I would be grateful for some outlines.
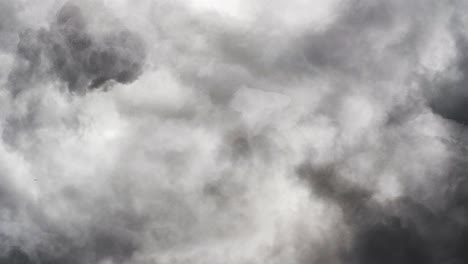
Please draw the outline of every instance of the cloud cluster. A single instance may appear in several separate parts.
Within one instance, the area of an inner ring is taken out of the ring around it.
[[[48,78],[53,75],[65,83],[70,91],[84,91],[89,88],[97,88],[111,80],[121,83],[128,83],[134,81],[142,73],[146,55],[145,46],[142,40],[136,33],[124,28],[113,29],[108,32],[91,33],[89,22],[80,7],[69,1],[57,13],[55,19],[51,24],[49,29],[25,30],[19,34],[19,38],[16,57],[17,61],[15,69],[9,76],[12,90],[15,94],[31,86],[31,82]]]
[[[0,0],[0,247],[0,263],[42,264],[259,263],[360,263],[467,263],[465,245],[468,240],[466,133],[466,54],[468,21],[462,11],[468,7],[467,1],[403,0],[245,1],[201,1],[127,0],[45,1],[40,5],[30,0]]]

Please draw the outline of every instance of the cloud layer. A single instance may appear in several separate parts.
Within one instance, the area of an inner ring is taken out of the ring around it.
[[[0,0],[0,229],[0,263],[32,264],[93,263],[105,264],[196,263],[308,263],[412,263],[467,263],[466,245],[468,240],[466,133],[467,26],[466,1],[399,0],[249,1],[244,0],[214,1],[117,0],[58,1]]]

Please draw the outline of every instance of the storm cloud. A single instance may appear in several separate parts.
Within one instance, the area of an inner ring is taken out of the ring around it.
[[[48,79],[50,75],[57,78],[65,83],[70,91],[82,91],[99,87],[111,80],[121,83],[128,83],[134,81],[142,73],[146,55],[145,46],[141,37],[125,28],[116,28],[104,33],[94,33],[90,31],[88,22],[79,5],[69,2],[59,9],[55,17],[48,29],[42,28],[37,30],[27,29],[19,33],[19,39],[17,47],[17,61],[15,70],[10,73],[10,83],[15,94],[22,90],[38,79]]]
[[[466,0],[444,1],[305,0],[234,0],[218,1],[110,0],[62,1],[0,0],[0,263],[41,264],[260,263],[312,264],[316,263],[371,264],[466,263],[468,234],[467,131],[467,83],[468,21],[463,11],[468,7]]]

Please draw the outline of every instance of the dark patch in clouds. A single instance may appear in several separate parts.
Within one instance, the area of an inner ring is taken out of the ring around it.
[[[468,125],[468,47],[468,40],[466,36],[458,35],[456,45],[457,46],[459,55],[456,59],[456,63],[454,66],[453,70],[456,76],[451,78],[445,78],[441,75],[441,79],[436,85],[437,89],[433,97],[430,101],[430,105],[434,112],[439,114],[443,117],[454,121],[463,125]]]
[[[27,30],[21,33],[17,49],[17,61],[15,70],[10,74],[10,81],[13,92],[17,93],[31,85],[34,81],[46,79],[51,75],[57,77],[66,84],[70,91],[82,93],[87,89],[99,88],[110,80],[125,84],[135,81],[142,72],[146,57],[146,49],[142,40],[136,33],[124,28],[117,28],[105,33],[95,33],[88,30],[89,25],[80,7],[72,2],[68,2],[58,11],[55,21],[51,24],[49,29]]]
[[[338,254],[343,256],[343,262],[361,264],[381,263],[390,264],[398,263],[419,264],[442,263],[465,263],[468,259],[466,248],[468,229],[468,215],[466,211],[468,204],[468,194],[466,172],[466,165],[454,160],[454,165],[448,174],[446,184],[437,187],[444,190],[444,207],[432,210],[421,203],[415,201],[409,197],[403,197],[381,204],[377,203],[373,200],[371,192],[349,182],[337,175],[335,164],[320,168],[304,164],[300,165],[297,170],[298,176],[308,184],[310,188],[312,199],[324,199],[329,203],[338,205],[344,215],[344,219],[352,234],[352,246]]]

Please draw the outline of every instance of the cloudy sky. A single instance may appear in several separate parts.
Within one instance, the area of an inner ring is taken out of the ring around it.
[[[0,0],[0,264],[397,264],[462,264],[468,262],[468,88],[468,0],[222,0]]]

